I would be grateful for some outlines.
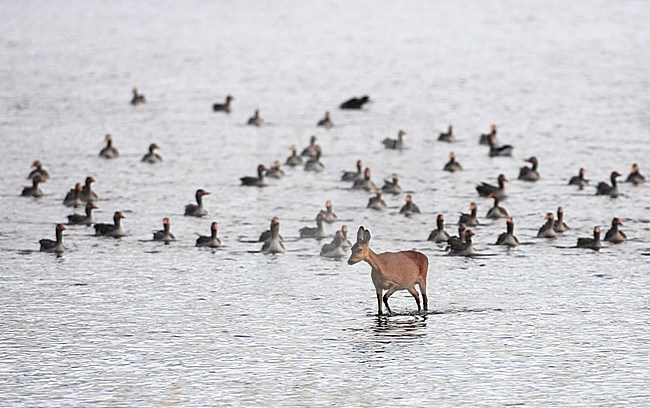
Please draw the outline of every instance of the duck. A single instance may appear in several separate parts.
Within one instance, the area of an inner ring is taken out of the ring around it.
[[[345,110],[358,110],[362,109],[364,104],[369,103],[370,99],[368,95],[365,95],[361,97],[360,98],[354,97],[344,102],[340,105],[340,109]]]
[[[631,171],[626,180],[626,182],[630,182],[636,185],[640,184],[645,182],[645,178],[639,171],[638,166],[636,163],[632,165]]]
[[[570,229],[567,224],[563,221],[563,207],[559,206],[557,210],[557,218],[554,222],[553,229],[558,233],[562,233]]]
[[[382,188],[382,192],[388,194],[398,195],[402,194],[402,189],[399,184],[398,180],[398,176],[395,172],[391,176],[391,180],[384,180],[384,185]]]
[[[519,241],[514,234],[514,222],[512,217],[508,217],[506,221],[506,225],[507,229],[506,232],[499,235],[495,245],[503,245],[507,246],[512,247],[519,245]]]
[[[505,183],[509,180],[502,174],[500,174],[497,179],[498,183],[498,187],[484,182],[480,183],[482,184],[475,187],[480,196],[487,196],[491,194],[493,197],[497,197],[502,200],[508,197],[505,190]]]
[[[222,104],[218,103],[214,103],[213,106],[213,111],[216,112],[220,112],[231,113],[231,102],[235,99],[232,95],[227,95],[225,101],[226,102]]]
[[[324,118],[318,121],[317,126],[322,127],[324,127],[328,129],[334,126],[331,120],[330,116],[330,112],[328,111],[329,112],[325,112]]]
[[[353,244],[351,242],[347,237],[348,235],[348,229],[347,225],[342,225],[341,230],[343,237],[342,248],[347,251],[351,248]]]
[[[436,221],[437,225],[436,229],[432,230],[427,240],[437,243],[447,242],[451,236],[444,230],[444,218],[443,214],[438,214]]]
[[[492,208],[487,212],[486,217],[487,218],[492,219],[505,218],[509,217],[507,212],[504,208],[499,206],[499,198],[494,196],[490,194],[487,198],[492,198],[494,199],[494,203]]]
[[[588,238],[584,237],[578,238],[577,243],[577,248],[584,248],[591,249],[597,251],[601,249],[602,247],[600,236],[601,231],[600,227],[596,226],[593,233],[593,238]]]
[[[386,149],[400,150],[404,149],[404,145],[403,138],[406,134],[406,132],[402,130],[398,130],[398,137],[397,139],[387,138],[382,141]]]
[[[557,234],[554,228],[554,216],[552,212],[548,212],[545,217],[546,222],[543,226],[539,228],[537,236],[539,238],[548,238],[552,239],[557,238]]]
[[[320,212],[316,218],[317,227],[304,227],[299,230],[300,238],[314,238],[320,240],[326,236],[323,227],[323,216]]]
[[[286,159],[285,164],[291,167],[295,167],[300,165],[304,162],[301,156],[297,154],[297,149],[295,145],[293,145],[289,147],[292,153],[292,154]]]
[[[63,200],[63,204],[68,207],[77,207],[82,206],[84,202],[82,199],[82,186],[80,183],[76,183],[74,188],[70,189]]]
[[[475,235],[473,231],[468,229],[464,234],[464,241],[462,242],[458,240],[448,240],[448,247],[450,250],[450,255],[467,256],[472,256],[476,254],[476,253],[473,247],[472,238]]]
[[[459,216],[458,224],[465,224],[466,226],[470,226],[474,227],[479,225],[479,222],[477,218],[477,205],[475,202],[471,202],[469,208],[470,210],[470,214],[465,213],[461,213],[460,218]]]
[[[486,134],[481,134],[479,140],[479,144],[482,145],[490,145],[490,141],[491,137],[497,144],[499,142],[498,141],[496,137],[497,129],[496,125],[492,124],[490,127],[490,132]]]
[[[281,165],[280,161],[276,160],[273,164],[266,172],[266,176],[272,178],[279,179],[285,176],[285,172],[281,169]]]
[[[271,228],[262,232],[258,240],[258,242],[265,242],[271,238],[272,234],[272,229],[273,225],[280,220],[276,217],[274,217],[271,222]],[[284,239],[281,234],[280,236],[279,234],[278,238],[280,241],[284,241]]]
[[[524,166],[520,168],[520,172],[518,178],[520,180],[533,182],[538,181],[540,177],[537,169],[538,165],[538,160],[534,155],[529,158],[524,160],[526,162],[531,163],[532,167]]]
[[[264,241],[261,251],[268,254],[283,253],[285,252],[285,248],[279,233],[280,225],[279,219],[276,217],[274,217],[271,222],[270,235],[268,239]]]
[[[125,233],[121,225],[121,219],[124,219],[125,217],[123,213],[119,211],[114,213],[113,219],[114,223],[113,224],[99,223],[94,225],[95,231],[95,236],[108,236],[116,238],[123,237]]]
[[[360,190],[373,191],[377,189],[375,185],[371,180],[371,172],[369,168],[365,168],[363,178],[357,179],[354,182],[351,188],[354,190]]]
[[[625,242],[627,238],[626,234],[619,230],[619,226],[623,225],[620,219],[615,216],[612,220],[611,228],[607,231],[605,237],[605,241],[607,241],[615,244],[619,244]]]
[[[449,250],[453,240],[456,245],[466,242],[465,241],[465,233],[467,229],[466,225],[461,223],[458,227],[458,236],[450,236],[448,240],[448,247],[445,249]]]
[[[40,176],[32,178],[32,186],[24,187],[21,193],[21,196],[26,197],[30,197],[39,198],[43,196],[43,192],[39,186],[40,182],[41,183],[45,181]]]
[[[163,230],[159,230],[153,233],[153,241],[162,241],[166,244],[169,244],[170,242],[175,240],[175,236],[171,233],[170,228],[170,221],[168,217],[164,217],[162,221],[163,226]]]
[[[33,169],[29,174],[27,178],[32,179],[38,176],[39,177],[44,180],[48,180],[50,176],[48,171],[47,170],[43,168],[43,164],[38,160],[37,160],[32,163],[32,167]]]
[[[259,109],[256,109],[253,116],[249,118],[247,123],[248,125],[260,127],[264,122],[262,118],[260,117],[260,113]]]
[[[344,171],[341,177],[341,181],[355,181],[362,178],[363,176],[362,166],[362,162],[361,160],[357,160],[356,165],[357,170],[355,171]]]
[[[210,195],[210,192],[206,191],[202,189],[198,189],[195,194],[197,204],[186,204],[185,209],[184,215],[187,216],[203,217],[203,216],[207,215],[207,211],[203,206],[203,202],[202,200],[205,195]]]
[[[456,160],[454,152],[450,152],[449,156],[449,160],[445,165],[443,169],[445,171],[451,172],[462,171],[463,169],[462,165],[458,162]]]
[[[217,248],[221,246],[222,244],[221,240],[217,237],[218,231],[218,222],[211,222],[211,236],[202,236],[202,235],[197,238],[195,246],[198,247],[204,247]]]
[[[63,240],[63,232],[67,228],[62,224],[57,224],[55,228],[55,234],[56,240],[52,240],[46,238],[39,240],[40,248],[40,252],[44,252],[62,254],[65,250],[62,240]]]
[[[113,146],[113,140],[111,135],[107,134],[104,139],[106,143],[106,146],[100,151],[99,156],[103,158],[109,159],[113,159],[119,157],[119,153],[117,149]]]
[[[512,155],[513,146],[509,145],[498,145],[494,135],[489,135],[488,139],[490,147],[489,156],[492,157],[508,157]]]
[[[94,202],[99,200],[99,196],[92,190],[91,184],[96,181],[93,177],[89,176],[85,180],[81,192],[81,200],[84,202]]]
[[[309,157],[311,158],[315,157],[318,153],[322,153],[322,151],[320,145],[316,143],[317,141],[317,137],[313,134],[310,138],[310,142],[309,146],[304,149],[301,153],[301,156],[305,157]]]
[[[400,212],[400,214],[403,214],[408,217],[411,216],[415,214],[420,214],[421,212],[418,206],[413,202],[412,197],[410,194],[405,196],[405,204],[401,207]]]
[[[383,210],[387,208],[387,204],[385,202],[382,198],[382,191],[378,189],[374,189],[375,196],[370,197],[368,201],[367,208],[373,209],[376,210]]]
[[[137,87],[133,87],[132,90],[132,98],[130,103],[134,106],[136,106],[140,104],[144,104],[146,101],[146,99],[144,95],[139,93]]]
[[[335,234],[333,241],[330,243],[323,245],[322,250],[321,248],[320,256],[324,257],[333,258],[340,258],[346,256],[346,251],[343,247],[343,242],[344,240],[342,231],[338,230]]]
[[[264,182],[264,172],[270,170],[262,164],[259,164],[257,168],[257,177],[246,176],[240,178],[242,186],[248,186],[263,187],[267,185]]]
[[[327,200],[325,205],[325,209],[320,211],[320,213],[323,217],[323,221],[329,224],[335,223],[334,222],[338,219],[337,215],[333,212],[333,204],[331,200]]]
[[[161,148],[156,144],[154,143],[150,144],[150,145],[148,149],[148,153],[143,156],[141,161],[144,162],[151,163],[149,164],[154,164],[162,161],[162,157],[157,153],[154,151]]]
[[[453,126],[449,124],[447,132],[443,132],[439,134],[438,141],[446,142],[450,143],[455,142],[455,138],[453,134]]]
[[[325,170],[325,166],[320,162],[321,153],[322,152],[318,151],[315,156],[307,160],[305,164],[304,169],[306,171],[319,173]]]
[[[584,178],[585,170],[584,168],[580,168],[577,176],[572,176],[569,181],[567,185],[577,185],[581,191],[589,182],[590,181]]]
[[[613,198],[619,197],[619,192],[618,190],[616,178],[622,175],[616,171],[613,171],[610,176],[611,186],[605,182],[601,182],[596,186],[597,192],[596,190],[596,195],[607,195]]]
[[[93,202],[87,202],[85,208],[85,214],[80,214],[74,213],[67,216],[68,221],[68,225],[84,225],[89,226],[93,224],[94,222],[92,214],[92,210],[98,208]]]

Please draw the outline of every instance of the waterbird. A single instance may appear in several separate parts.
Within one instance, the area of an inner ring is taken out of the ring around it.
[[[557,234],[554,228],[554,216],[552,212],[548,212],[545,217],[546,222],[539,228],[537,236],[539,238],[557,238]]]
[[[489,135],[488,137],[489,147],[490,145],[489,156],[492,157],[506,157],[512,155],[513,146],[509,145],[498,145],[496,141],[496,137],[493,135]]]
[[[266,172],[266,176],[272,178],[279,179],[285,176],[285,172],[282,170],[280,161],[276,160],[273,164]]]
[[[538,161],[535,156],[531,156],[530,158],[523,160],[528,163],[531,163],[531,167],[524,166],[520,168],[520,172],[518,178],[520,180],[534,182],[539,180],[540,176],[538,170]]]
[[[47,180],[50,176],[49,177],[49,172],[45,169],[43,168],[43,164],[38,160],[37,160],[33,162],[31,166],[33,169],[29,174],[27,178],[32,179],[38,176],[39,177],[44,180]]]
[[[493,197],[497,197],[501,200],[505,199],[507,196],[505,189],[505,184],[508,180],[503,174],[499,174],[497,181],[498,181],[498,186],[496,186],[483,182],[475,188],[480,196],[487,196],[491,194]]]
[[[324,165],[320,160],[321,156],[321,152],[317,151],[315,156],[308,159],[305,164],[304,169],[306,171],[319,173],[325,170],[325,166]]]
[[[262,118],[260,117],[260,113],[259,109],[256,109],[253,116],[249,118],[247,123],[248,125],[260,127],[264,122]]]
[[[99,196],[94,192],[92,188],[92,184],[96,181],[93,177],[87,176],[84,182],[84,186],[82,187],[81,194],[81,200],[84,202],[94,202],[98,200]]]
[[[324,127],[328,129],[334,126],[331,120],[330,114],[329,110],[328,112],[325,112],[324,118],[318,121],[317,126],[322,127]]]
[[[316,221],[317,225],[316,227],[304,227],[299,230],[300,236],[302,238],[310,238],[321,239],[326,236],[323,227],[323,216],[320,212],[316,217]]]
[[[111,135],[110,134],[106,134],[104,140],[106,144],[106,146],[100,151],[99,156],[103,158],[109,159],[113,159],[119,157],[119,153],[117,149],[113,146],[113,140]]]
[[[391,178],[390,180],[384,179],[384,185],[382,188],[382,192],[384,193],[396,195],[402,194],[402,189],[400,185],[399,184],[398,176],[396,173],[392,173]]]
[[[497,131],[497,127],[493,123],[490,127],[490,132],[486,134],[481,134],[479,140],[479,144],[482,145],[490,145],[490,141],[491,137],[494,142],[498,143],[497,136],[496,138]]]
[[[297,154],[297,150],[295,145],[291,145],[289,149],[291,150],[292,154],[286,159],[285,164],[291,167],[294,167],[302,164],[303,160],[301,156]]]
[[[137,87],[134,86],[132,89],[132,98],[130,103],[134,106],[136,106],[140,104],[144,104],[146,101],[146,99],[144,95],[139,93]]]
[[[451,143],[455,141],[455,138],[453,134],[453,126],[449,124],[447,132],[442,132],[439,134],[438,141],[446,142]]]
[[[404,148],[404,143],[403,138],[406,134],[406,132],[402,130],[399,130],[397,139],[387,138],[382,141],[382,142],[386,149],[401,150]]]
[[[231,102],[235,99],[232,95],[227,95],[225,101],[226,102],[222,104],[218,103],[214,103],[213,106],[213,111],[216,112],[223,112],[230,113],[231,111]]]
[[[611,242],[612,243],[617,244],[625,242],[627,238],[626,234],[619,230],[619,226],[623,225],[620,219],[616,217],[612,219],[611,227],[606,233],[605,237],[605,241]]]
[[[82,206],[84,202],[82,199],[82,186],[80,183],[76,183],[74,187],[70,189],[63,200],[63,204],[68,207],[77,207]]]
[[[400,214],[403,214],[408,217],[413,215],[416,214],[420,214],[421,212],[418,206],[414,203],[411,195],[407,195],[405,198],[405,204],[401,207],[400,212]]]
[[[360,98],[354,97],[340,104],[340,109],[345,110],[357,110],[362,109],[364,104],[369,103],[370,99],[368,95],[365,95],[361,97]]]
[[[67,228],[62,224],[57,224],[55,228],[55,234],[56,240],[52,240],[46,238],[39,240],[40,248],[40,252],[60,253],[64,252],[65,248],[62,241],[63,239],[63,232]]]
[[[315,157],[318,153],[322,153],[322,150],[319,144],[315,143],[317,142],[317,138],[314,134],[310,138],[310,142],[308,146],[301,152],[301,156],[306,157]]]
[[[92,225],[94,221],[92,215],[92,210],[98,208],[93,202],[87,202],[85,208],[85,214],[80,214],[74,213],[67,216],[68,221],[68,225],[88,225],[86,226]]]
[[[641,183],[645,182],[645,178],[639,171],[638,166],[636,163],[632,165],[631,171],[627,178],[626,177],[626,182],[630,182],[634,184],[635,185],[641,184]]]
[[[162,219],[163,229],[157,231],[153,233],[153,241],[162,241],[166,244],[168,244],[176,239],[174,235],[170,231],[171,226],[169,218],[167,217]]]
[[[445,165],[443,169],[445,171],[451,172],[462,171],[463,169],[462,165],[458,162],[457,163],[456,158],[454,152],[450,152],[449,156],[449,160]]]
[[[344,171],[341,177],[342,182],[343,181],[355,181],[363,177],[362,165],[362,161],[361,160],[357,160],[356,165],[356,171]]]
[[[218,231],[218,222],[211,222],[211,236],[205,236],[201,235],[197,238],[195,246],[198,247],[205,247],[216,248],[221,246],[222,244],[221,240],[217,237]]]
[[[99,223],[94,225],[95,231],[95,236],[108,236],[116,238],[123,237],[125,233],[121,224],[121,220],[125,218],[124,214],[120,211],[114,212],[113,220],[113,224]]]
[[[580,168],[577,176],[572,176],[569,181],[567,185],[577,185],[581,191],[589,182],[590,181],[584,178],[585,170],[584,168]]]
[[[346,252],[343,246],[344,239],[343,234],[341,230],[336,231],[334,238],[332,242],[324,245],[321,249],[320,256],[325,257],[336,258],[340,258],[346,256]]]
[[[150,163],[152,164],[157,163],[162,161],[162,158],[155,150],[161,149],[160,148],[157,144],[153,143],[149,145],[148,152],[142,157],[141,161],[144,162]]]
[[[566,231],[570,229],[567,224],[563,221],[563,216],[564,212],[563,207],[559,206],[557,210],[557,218],[554,222],[553,228],[556,232],[561,233]]]
[[[577,247],[582,248],[592,249],[597,251],[602,248],[600,237],[601,229],[597,225],[594,229],[593,238],[589,238],[583,237],[577,239]]]
[[[611,186],[605,182],[599,182],[596,188],[596,195],[607,195],[613,198],[619,197],[619,193],[616,178],[622,175],[616,171],[613,171],[610,176]]]
[[[210,195],[210,192],[206,191],[202,189],[198,189],[195,194],[197,204],[186,204],[185,209],[184,215],[187,216],[203,217],[203,216],[207,215],[207,211],[203,205],[203,197],[206,195]]]
[[[268,170],[268,168],[262,164],[259,164],[257,168],[257,177],[247,176],[239,178],[242,186],[250,186],[263,187],[267,184],[264,183],[264,172]]]
[[[270,233],[270,237],[265,241],[261,250],[264,253],[285,253],[285,248],[282,242],[281,237],[279,233],[280,223],[278,217],[273,217],[271,224]]]
[[[508,217],[508,214],[505,208],[499,206],[499,202],[500,202],[499,198],[494,196],[491,193],[487,196],[494,199],[493,207],[487,212],[486,217],[486,218],[493,219],[504,218]]]
[[[327,200],[325,204],[325,209],[320,211],[320,213],[323,217],[323,221],[329,224],[333,223],[338,219],[337,215],[333,212],[333,204],[331,200]]]
[[[354,190],[361,190],[372,191],[378,188],[375,185],[371,180],[371,170],[366,167],[363,174],[363,178],[358,179],[354,180],[354,182],[351,188]]]
[[[471,213],[461,213],[459,217],[458,224],[465,224],[466,226],[470,226],[474,227],[480,225],[477,216],[477,205],[475,202],[471,202],[469,208]]]
[[[385,202],[382,197],[382,191],[378,189],[374,189],[375,196],[370,197],[368,201],[367,208],[373,209],[376,210],[383,210],[387,208],[387,204]]]
[[[436,221],[437,226],[436,229],[432,230],[427,240],[437,243],[447,242],[450,237],[448,233],[444,230],[444,218],[443,214],[438,214]]]
[[[499,235],[495,245],[503,245],[513,247],[519,245],[519,241],[514,234],[514,222],[512,217],[508,217],[506,221],[506,232]]]
[[[472,256],[476,254],[475,250],[473,247],[472,237],[476,234],[471,230],[467,229],[464,233],[464,241],[456,240],[448,240],[448,248],[450,251],[450,255],[467,256]]]
[[[39,187],[40,183],[44,182],[45,180],[39,176],[32,178],[32,186],[24,187],[21,193],[21,196],[26,197],[30,197],[39,198],[43,196],[43,190]]]

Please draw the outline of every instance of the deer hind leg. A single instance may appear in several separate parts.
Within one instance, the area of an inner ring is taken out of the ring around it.
[[[426,281],[424,282],[419,282],[420,291],[422,295],[424,310],[425,311],[429,310],[428,309],[428,300],[426,288]]]
[[[414,286],[407,289],[409,293],[413,296],[415,300],[417,305],[418,311],[419,313],[421,310],[421,305],[419,297],[419,293],[417,291]]]
[[[387,292],[385,293],[383,297],[383,301],[385,305],[389,315],[392,315],[392,312],[390,308],[388,302],[388,298],[398,289],[396,288],[398,287],[394,286],[390,288],[389,288]]]
[[[382,289],[378,287],[376,289],[376,293],[378,305],[378,316],[382,316]]]

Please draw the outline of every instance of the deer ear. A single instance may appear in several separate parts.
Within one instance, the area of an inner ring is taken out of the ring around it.
[[[364,240],[364,231],[365,231],[363,226],[360,226],[357,235],[357,243],[362,243]]]
[[[364,242],[369,243],[370,239],[371,239],[371,235],[369,231],[370,230],[365,230],[364,235]]]

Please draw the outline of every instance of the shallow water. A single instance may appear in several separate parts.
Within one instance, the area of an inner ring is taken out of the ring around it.
[[[648,359],[650,186],[621,185],[621,198],[593,197],[594,187],[579,191],[564,184],[582,165],[593,185],[616,170],[627,175],[631,162],[649,173],[649,32],[650,6],[641,1],[552,3],[463,1],[449,4],[366,2],[325,4],[296,2],[269,4],[195,1],[189,5],[55,2],[1,3],[0,52],[0,134],[2,141],[0,216],[0,393],[7,406],[103,405],[107,406],[306,405],[645,405],[650,403]],[[342,221],[325,227],[331,234],[345,222],[353,235],[360,224],[371,230],[374,250],[418,249],[429,257],[429,314],[418,316],[410,294],[398,291],[390,300],[395,316],[378,319],[369,267],[318,258],[321,242],[297,239],[299,228],[310,224],[329,198]],[[475,245],[483,256],[472,259],[447,256],[442,247],[425,241],[439,212],[447,215],[447,229],[454,232],[457,213],[477,201],[482,223],[492,201],[478,198],[473,186],[480,181],[494,182],[500,172],[509,177],[509,199],[501,204],[515,217],[518,239],[528,244],[509,251],[491,245],[506,223],[487,221],[476,230]],[[71,212],[60,204],[66,191],[89,174],[101,199],[95,219],[107,223],[115,210],[125,210],[128,236],[120,240],[90,237],[92,229],[72,226],[64,235],[68,250],[62,258],[37,252],[39,239],[53,236],[54,225]],[[384,197],[391,208],[383,213],[364,209],[369,195],[339,182],[340,170],[351,170],[359,157],[372,169],[376,184],[395,171],[424,214],[408,219],[397,214],[404,197]],[[238,187],[238,177],[254,174],[257,164],[286,159],[289,144],[305,146],[311,133],[319,136],[327,172],[317,175],[286,168],[287,176],[263,189]],[[595,253],[569,247],[599,224],[605,231],[614,215],[621,218],[630,242]],[[275,216],[279,217],[288,252],[274,257],[255,253],[261,245],[251,243]],[[52,176],[40,201],[18,197],[32,160],[41,159]],[[571,230],[552,243],[534,238],[545,214],[561,205]],[[500,141],[515,145],[514,157],[490,159],[476,140],[493,123],[498,124]],[[194,249],[195,233],[207,234],[211,220],[218,220],[224,247],[215,251]],[[210,215],[203,220],[181,216],[198,187],[213,192],[204,200]],[[541,181],[530,185],[516,180],[522,159],[534,154],[540,161]],[[341,112],[335,107],[348,97],[367,93],[376,101],[364,112]],[[167,246],[147,241],[168,215],[178,241]],[[111,133],[122,156],[111,162],[97,157],[105,133]],[[395,134],[404,128],[409,149],[402,152],[384,151],[381,140]],[[159,143],[164,162],[153,166],[138,162],[151,142]],[[211,105],[230,93],[236,97],[232,115],[211,113]],[[450,175],[441,170],[452,149],[466,171]],[[243,125],[256,107],[270,124],[257,130]],[[458,144],[436,143],[437,134],[453,122]],[[149,103],[134,108],[128,104],[133,84],[147,96]],[[313,126],[328,108],[336,126],[328,131]]]

